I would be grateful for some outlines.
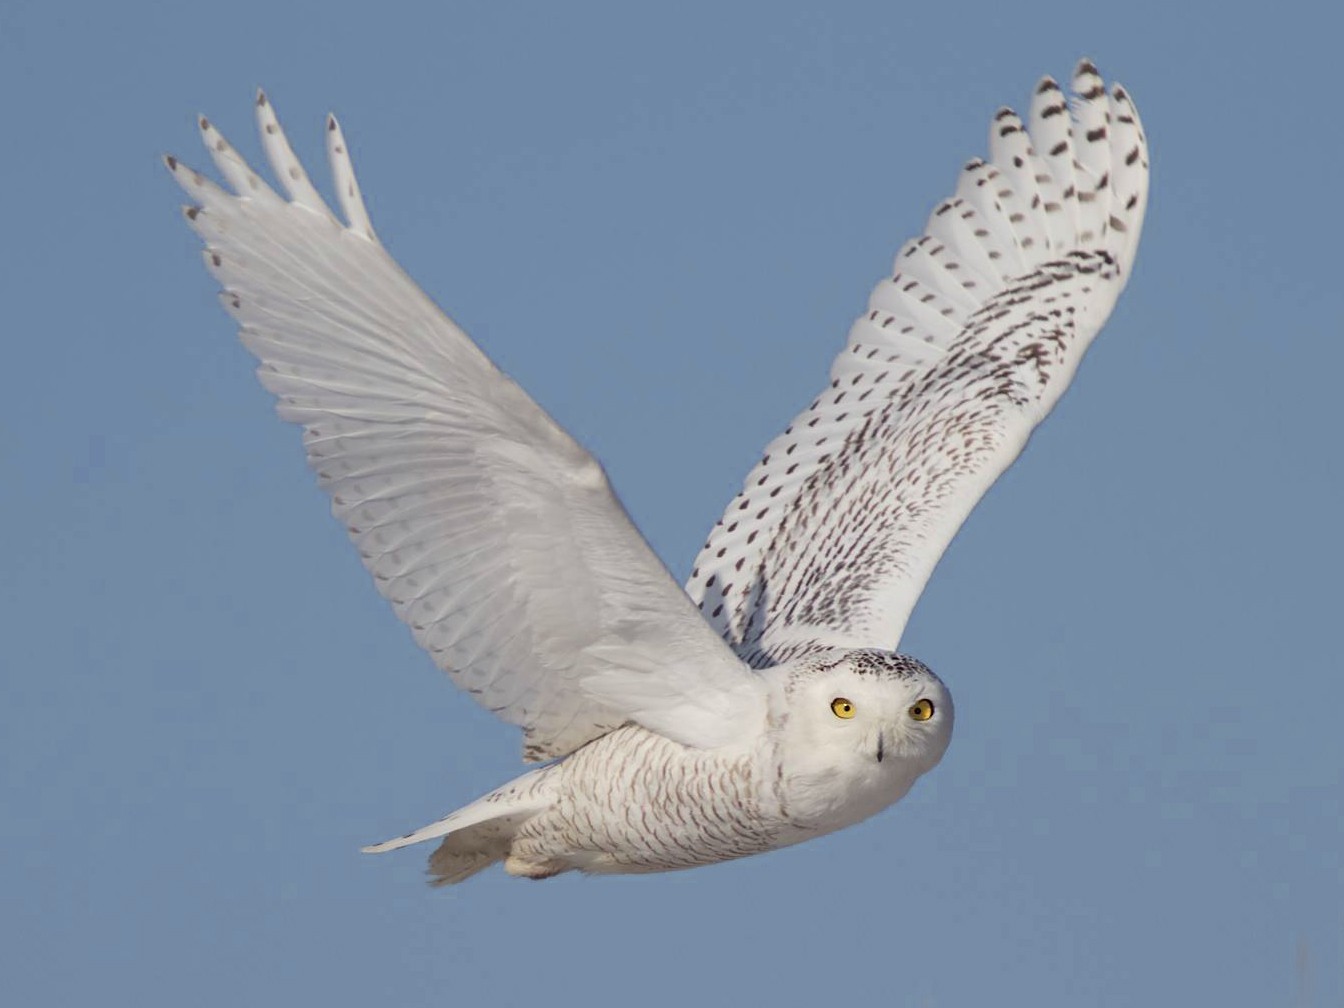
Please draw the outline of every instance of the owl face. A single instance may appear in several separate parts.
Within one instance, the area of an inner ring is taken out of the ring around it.
[[[950,692],[930,669],[911,657],[887,652],[861,650],[833,652],[805,660],[790,669],[775,700],[776,756],[782,768],[781,791],[791,820],[815,828],[836,829],[867,817],[902,797],[918,777],[938,764],[950,740],[954,714]]]

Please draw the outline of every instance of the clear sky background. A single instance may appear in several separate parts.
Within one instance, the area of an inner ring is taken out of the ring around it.
[[[0,528],[0,1002],[18,1005],[324,1005],[705,1004],[1342,1006],[1344,1001],[1344,664],[1341,660],[1341,380],[1344,364],[1338,17],[1315,4],[825,3],[57,4],[10,0],[0,7],[0,281],[4,350],[0,379]],[[678,577],[764,443],[812,396],[874,281],[984,143],[991,114],[1085,54],[1133,91],[1153,149],[1153,193],[1135,276],[1068,395],[967,524],[932,579],[902,645],[938,670],[958,698],[957,732],[945,761],[898,807],[841,834],[760,858],[672,875],[528,883],[493,872],[446,892],[423,885],[423,848],[373,859],[357,846],[419,826],[518,772],[518,736],[452,689],[379,599],[303,463],[297,431],[277,421],[206,275],[159,156],[169,150],[204,168],[193,117],[204,112],[253,157],[252,89],[263,83],[320,184],[323,113],[340,113],[379,234],[412,275],[606,465],[633,515]]]

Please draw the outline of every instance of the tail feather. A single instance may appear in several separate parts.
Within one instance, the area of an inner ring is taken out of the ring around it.
[[[473,810],[474,804],[452,812],[443,818],[402,836],[362,847],[361,853],[384,853],[447,835],[458,827],[465,828],[468,824],[465,814]]]
[[[364,853],[383,853],[433,839],[444,838],[429,860],[431,884],[439,886],[458,882],[509,856],[511,845],[517,830],[522,824],[549,806],[552,797],[544,779],[552,767],[544,767],[523,775],[508,784],[435,822],[400,837],[361,848]]]

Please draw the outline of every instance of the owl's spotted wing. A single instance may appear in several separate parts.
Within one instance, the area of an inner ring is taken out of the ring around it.
[[[1019,454],[1031,432],[1057,402],[1128,278],[1139,237],[1149,184],[1146,142],[1134,106],[1122,87],[1107,93],[1094,67],[1084,60],[1074,74],[1072,110],[1056,83],[1043,79],[1032,98],[1029,132],[1012,110],[1002,108],[991,123],[989,160],[968,163],[954,195],[936,206],[924,234],[899,250],[891,278],[879,282],[833,365],[828,386],[766,450],[704,545],[686,589],[715,628],[752,666],[767,666],[825,645],[895,647],[918,596],[945,547],[984,492]]]
[[[526,732],[526,753],[532,759],[560,756],[630,719],[689,745],[715,746],[757,731],[764,709],[760,682],[705,623],[632,525],[597,462],[480,351],[398,267],[374,236],[337,122],[328,119],[328,150],[343,221],[331,212],[296,159],[263,95],[256,108],[265,152],[288,198],[273,192],[205,119],[200,124],[206,145],[232,193],[169,157],[167,164],[193,202],[185,216],[206,245],[204,261],[223,287],[222,303],[239,323],[242,341],[260,359],[259,378],[277,397],[280,416],[301,425],[308,458],[378,587],[433,659],[479,702]]]

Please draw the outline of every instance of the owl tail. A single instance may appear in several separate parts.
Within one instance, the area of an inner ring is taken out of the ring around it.
[[[544,779],[551,767],[544,767],[517,778],[508,784],[437,821],[401,837],[362,848],[364,853],[383,853],[432,839],[445,838],[429,859],[430,883],[436,887],[457,883],[508,857],[516,831],[524,823],[549,807],[553,796]]]

